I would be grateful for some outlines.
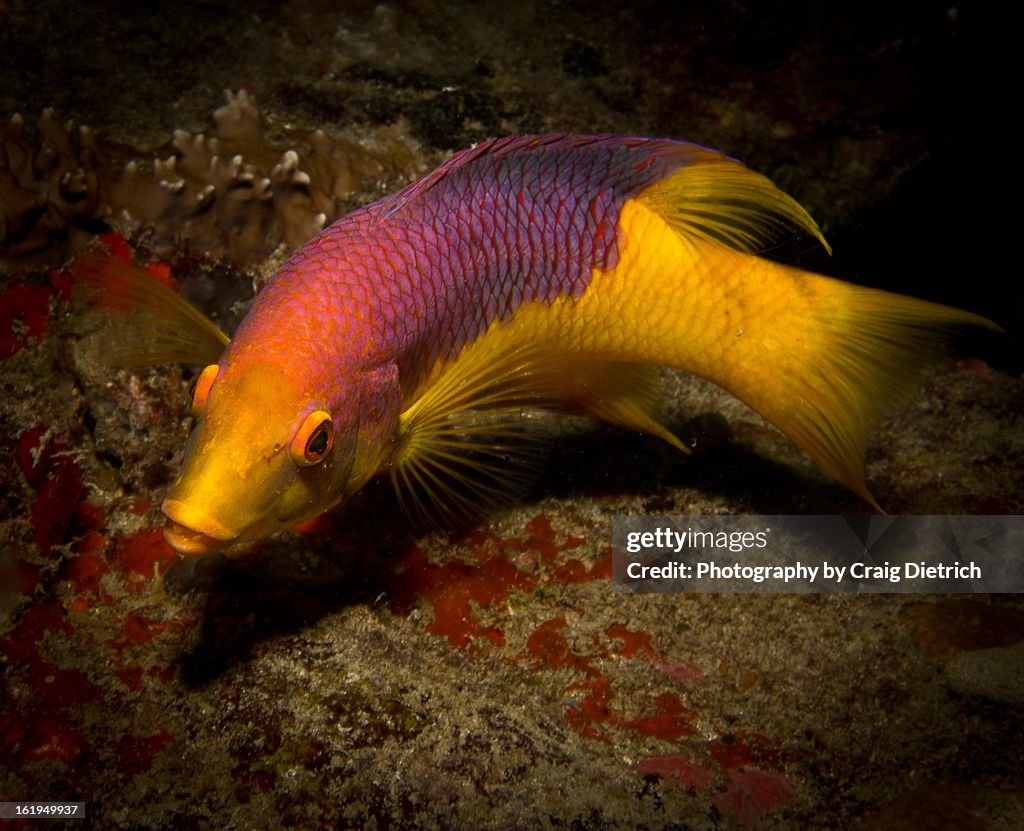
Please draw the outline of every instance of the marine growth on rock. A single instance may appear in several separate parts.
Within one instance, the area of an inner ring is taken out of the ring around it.
[[[423,173],[420,151],[403,124],[334,131],[265,124],[250,94],[226,91],[226,103],[213,113],[211,129],[195,134],[179,129],[168,142],[150,153],[109,142],[89,127],[61,121],[51,109],[32,122],[17,114],[0,127],[0,272],[56,266],[93,240],[97,231],[112,227],[128,235],[142,235],[155,254],[191,251],[245,266],[260,262],[278,246],[296,247],[333,219],[370,197]]]

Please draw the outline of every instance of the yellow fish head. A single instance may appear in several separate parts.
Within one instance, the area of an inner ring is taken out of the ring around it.
[[[182,470],[161,506],[168,520],[165,537],[174,548],[185,555],[199,555],[260,539],[322,513],[345,496],[355,456],[358,423],[340,424],[329,403],[306,394],[294,373],[268,363],[228,368],[211,364],[197,377],[192,394],[193,413],[198,420],[186,448]]]

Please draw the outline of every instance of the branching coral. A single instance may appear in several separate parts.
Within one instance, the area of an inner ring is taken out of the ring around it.
[[[0,128],[0,270],[55,265],[86,242],[97,229],[109,224],[128,234],[145,234],[152,250],[165,255],[182,248],[245,265],[258,262],[282,243],[295,248],[330,220],[366,197],[424,172],[421,154],[401,124],[333,133],[282,126],[271,139],[250,96],[243,92],[227,94],[227,103],[213,114],[214,127],[207,135],[176,131],[171,141],[149,157],[102,140],[89,128],[59,123],[51,112],[45,112],[32,129],[17,115]]]

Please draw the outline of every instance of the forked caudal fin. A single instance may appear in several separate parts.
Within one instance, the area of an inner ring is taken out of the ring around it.
[[[965,327],[1000,328],[984,318],[958,309],[798,272],[794,278],[812,298],[807,325],[781,330],[775,354],[777,373],[758,382],[751,375],[738,382],[734,392],[789,435],[820,467],[881,512],[864,481],[864,457],[869,433],[886,410],[911,394],[924,369],[946,350],[950,338]]]
[[[785,232],[798,230],[825,242],[807,211],[764,177],[713,151],[688,146],[678,151],[687,157],[683,167],[626,202],[619,217],[620,259],[610,270],[596,272],[591,285],[580,299],[555,304],[565,341],[583,340],[592,348],[636,362],[665,364],[706,378],[733,393],[782,430],[824,470],[880,511],[864,480],[864,455],[869,432],[886,409],[911,391],[922,370],[941,354],[956,330],[972,326],[1000,331],[987,319],[966,311],[877,290],[867,289],[762,259],[754,255]]]

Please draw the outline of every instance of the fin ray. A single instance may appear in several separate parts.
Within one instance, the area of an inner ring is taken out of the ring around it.
[[[572,380],[573,385],[570,393],[570,408],[579,410],[589,416],[658,437],[688,455],[690,450],[678,437],[662,425],[655,416],[661,401],[661,383],[655,365],[603,361],[579,367]]]
[[[740,162],[715,151],[693,144],[669,146],[673,157],[679,156],[680,167],[668,176],[645,189],[638,198],[664,218],[677,233],[724,245],[745,253],[762,251],[784,234],[796,230],[816,238],[830,254],[831,249],[817,225],[805,209],[794,199],[779,189],[765,176],[749,169]]]
[[[815,279],[830,290],[818,294],[821,301],[816,314],[825,344],[815,354],[804,354],[805,365],[801,374],[781,374],[773,402],[754,407],[784,430],[820,467],[881,512],[881,508],[865,485],[864,460],[868,436],[882,416],[911,394],[921,373],[946,351],[955,332],[973,327],[999,331],[999,327],[981,316],[939,304],[877,290],[848,285],[824,278]]]
[[[397,446],[390,473],[404,510],[420,517],[464,518],[508,503],[523,495],[532,480],[532,468],[537,468],[546,437],[532,427],[526,414],[537,409],[578,412],[658,436],[686,452],[685,446],[653,417],[660,395],[660,382],[654,366],[612,361],[560,349],[540,338],[530,342],[514,341],[513,329],[499,322],[455,359],[431,372],[400,417]]]
[[[76,261],[73,268],[82,289],[77,313],[86,321],[100,326],[84,338],[79,348],[100,363],[117,367],[142,367],[178,363],[208,365],[217,361],[228,342],[228,336],[199,310],[174,291],[141,269],[94,252]]]

